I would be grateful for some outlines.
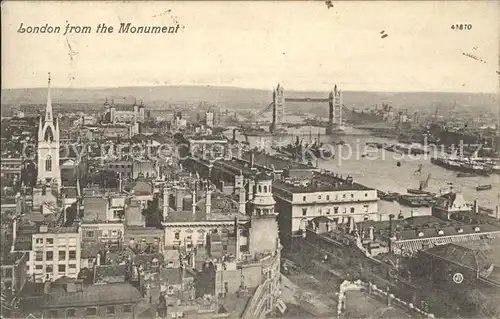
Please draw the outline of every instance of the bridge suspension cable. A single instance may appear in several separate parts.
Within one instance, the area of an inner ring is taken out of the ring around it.
[[[259,117],[265,113],[269,111],[273,108],[274,104],[274,102],[272,102],[268,105],[257,114],[256,117]]]

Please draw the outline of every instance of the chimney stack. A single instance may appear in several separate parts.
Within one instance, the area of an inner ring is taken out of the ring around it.
[[[246,191],[244,187],[240,187],[239,190],[239,212],[242,214],[246,214]]]
[[[254,165],[255,157],[253,152],[251,152],[250,163],[250,168],[253,169],[254,167]]]
[[[479,212],[479,206],[477,198],[475,201],[474,199],[474,205],[473,203],[474,207],[474,211],[477,215]]]
[[[196,191],[197,190],[193,189],[192,194],[192,213],[194,217],[196,214]]]
[[[211,194],[212,192],[211,185],[208,185],[206,189],[206,214],[207,216],[211,214]]]
[[[123,189],[122,186],[122,174],[120,171],[119,176],[119,193],[121,193]]]
[[[15,245],[17,234],[17,217],[16,215],[13,219],[13,230],[11,251],[12,253],[15,249]]]
[[[170,194],[168,186],[165,185],[163,189],[163,221],[166,221],[166,219],[168,216],[169,210],[169,206]]]

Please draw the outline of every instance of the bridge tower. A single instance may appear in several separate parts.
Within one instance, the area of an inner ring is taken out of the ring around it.
[[[340,130],[342,125],[342,93],[340,89],[335,84],[333,92],[330,92],[329,99],[329,118],[328,125],[326,134],[332,135],[336,130]]]
[[[284,88],[278,83],[278,84],[276,88],[273,92],[273,117],[272,121],[271,132],[274,132],[276,125],[280,125],[280,124],[284,123],[284,115],[285,103]]]

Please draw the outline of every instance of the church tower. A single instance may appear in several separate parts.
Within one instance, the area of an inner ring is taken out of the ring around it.
[[[38,133],[38,145],[37,149],[38,165],[37,181],[43,184],[50,182],[59,186],[61,186],[61,175],[59,161],[59,126],[57,118],[54,117],[51,100],[51,91],[50,84],[51,80],[49,72],[48,85],[48,90],[47,101],[44,120],[40,117]]]
[[[251,225],[249,235],[249,251],[251,255],[260,254],[264,254],[270,252],[279,252],[279,239],[278,226],[276,218],[276,214],[274,210],[275,202],[272,191],[272,177],[265,173],[260,173],[255,177],[254,196],[250,203],[251,221]]]

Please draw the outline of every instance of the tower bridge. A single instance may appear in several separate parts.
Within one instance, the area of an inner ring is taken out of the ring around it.
[[[330,135],[342,129],[342,120],[344,116],[344,113],[349,114],[351,111],[342,104],[342,92],[335,84],[333,91],[330,92],[329,96],[324,98],[308,97],[286,97],[285,95],[283,85],[282,87],[279,83],[273,91],[273,101],[257,114],[258,118],[268,111],[272,111],[272,122],[270,128],[270,132],[272,133],[276,132],[277,127],[288,123],[285,122],[285,108],[286,102],[303,103],[328,103],[329,116],[328,117],[328,122],[326,122],[326,134]],[[318,126],[325,126],[325,123],[318,123]]]

